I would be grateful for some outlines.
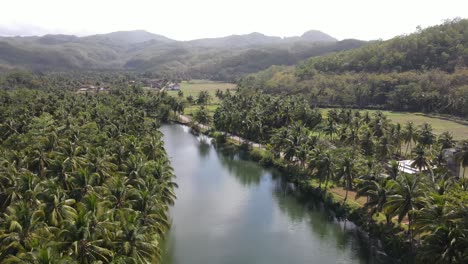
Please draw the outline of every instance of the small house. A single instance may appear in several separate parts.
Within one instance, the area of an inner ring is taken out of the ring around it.
[[[91,85],[82,85],[78,88],[78,92],[85,92],[92,91],[94,92],[97,88],[95,86]]]
[[[411,166],[411,164],[415,161],[413,160],[400,160],[402,161],[398,161],[398,167],[399,171],[410,174],[415,174],[419,172],[420,171],[416,168]],[[425,170],[424,167],[423,170]]]
[[[176,83],[170,83],[169,85],[168,83],[168,87],[167,85],[168,90],[180,90],[180,84]]]

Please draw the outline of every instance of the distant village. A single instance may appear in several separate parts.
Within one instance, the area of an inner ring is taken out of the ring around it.
[[[107,86],[103,86],[85,85],[81,85],[78,90],[79,93],[91,92],[96,93],[103,92],[107,92],[111,89]]]
[[[167,79],[143,79],[141,80],[130,80],[128,83],[129,86],[134,86],[136,85],[155,90],[156,91],[165,90],[169,90],[176,91],[180,90],[180,81],[171,80]],[[107,85],[98,85],[100,86],[86,84],[79,87],[77,93],[87,93],[92,92],[90,93],[108,92],[111,88]]]

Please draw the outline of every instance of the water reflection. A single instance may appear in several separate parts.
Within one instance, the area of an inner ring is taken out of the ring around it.
[[[200,138],[199,141],[198,147],[199,153],[201,157],[207,157],[210,151],[211,145],[209,141],[209,139],[205,138]]]
[[[229,173],[236,177],[236,178],[241,184],[245,186],[256,185],[260,184],[261,178],[264,172],[264,170],[253,162],[242,160],[240,159],[239,155],[230,153],[232,154],[227,155],[220,150],[217,150],[216,153],[223,167],[229,171]]]
[[[264,169],[253,162],[243,160],[242,156],[222,148],[214,148],[210,143],[209,138],[195,137],[182,127],[177,125],[167,125],[162,127],[166,149],[170,157],[177,176],[176,180],[180,187],[176,190],[177,198],[175,206],[171,210],[173,225],[167,239],[164,263],[172,264],[223,263],[343,263],[379,263],[370,259],[368,252],[368,245],[362,243],[355,228],[349,223],[336,222],[320,203],[300,202],[301,198],[293,195],[294,186],[289,183],[275,170]]]

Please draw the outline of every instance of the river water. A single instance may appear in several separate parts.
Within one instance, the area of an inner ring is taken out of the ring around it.
[[[187,127],[174,124],[162,125],[165,147],[177,176],[176,181],[179,187],[176,191],[177,199],[170,211],[172,226],[167,238],[163,260],[165,264],[292,264],[315,263],[319,264],[352,263],[378,263],[370,257],[366,239],[361,239],[360,232],[349,222],[336,221],[323,209],[299,202],[291,193],[291,187],[276,170],[263,168],[254,162],[243,160],[236,155],[217,149],[203,136],[197,137],[191,134]]]

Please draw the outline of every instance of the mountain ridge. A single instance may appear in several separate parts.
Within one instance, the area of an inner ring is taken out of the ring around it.
[[[176,75],[182,78],[203,78],[234,81],[246,74],[262,70],[272,65],[290,65],[313,56],[359,47],[367,42],[355,40],[338,41],[323,32],[315,31],[315,36],[311,36],[304,33],[306,37],[291,37],[285,38],[269,36],[256,32],[243,35],[233,35],[221,38],[203,39],[188,41],[178,41],[142,30],[135,31],[120,31],[83,37],[78,37],[73,35],[51,34],[42,36],[16,37],[0,37],[0,69],[17,69],[38,71],[71,70],[119,70],[159,72],[170,75]]]
[[[136,43],[145,42],[151,40],[158,40],[162,39],[166,41],[189,42],[194,42],[202,40],[227,39],[232,38],[255,37],[261,37],[278,40],[292,40],[301,39],[309,41],[337,41],[339,40],[322,31],[313,29],[305,32],[299,36],[294,36],[284,37],[267,35],[260,32],[253,31],[253,32],[242,34],[234,34],[217,37],[210,37],[187,40],[178,40],[167,37],[163,35],[151,32],[141,29],[134,30],[125,30],[80,36],[73,34],[46,34],[42,35],[12,36],[4,36],[0,35],[0,39],[5,38],[14,38],[25,39],[51,37],[67,37],[71,39],[82,39],[105,38],[112,38],[116,39],[126,35],[131,35],[138,38],[143,38],[143,40],[130,42]]]

